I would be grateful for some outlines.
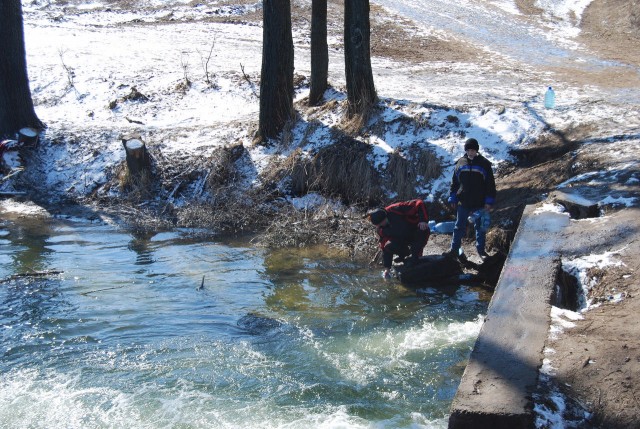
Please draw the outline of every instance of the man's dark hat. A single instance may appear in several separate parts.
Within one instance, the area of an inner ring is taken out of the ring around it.
[[[368,214],[369,220],[375,225],[377,225],[381,223],[387,216],[387,212],[383,209],[379,208],[369,211]]]
[[[465,143],[464,145],[464,149],[465,151],[469,149],[475,149],[477,152],[479,149],[479,144],[477,140],[473,138],[469,138]]]

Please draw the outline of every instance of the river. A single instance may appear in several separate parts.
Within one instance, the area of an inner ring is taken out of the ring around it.
[[[2,356],[0,362],[0,428],[446,428],[449,408],[489,302],[481,291],[468,287],[413,290],[380,278],[380,272],[320,248],[271,251],[251,246],[248,241],[220,242],[200,239],[191,231],[179,230],[138,236],[106,224],[78,220],[5,216],[0,223],[0,324],[2,335]],[[13,278],[9,276],[44,270],[60,271],[56,274]]]

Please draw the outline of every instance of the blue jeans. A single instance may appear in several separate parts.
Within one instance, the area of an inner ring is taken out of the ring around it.
[[[462,204],[457,204],[457,216],[451,244],[451,250],[457,253],[461,246],[461,242],[466,233],[467,227],[469,223],[468,218],[470,214],[481,209],[477,208],[472,209],[464,207]],[[474,223],[477,253],[484,253],[485,249],[486,233],[490,223],[490,213],[482,208],[484,212],[484,219],[480,216]]]

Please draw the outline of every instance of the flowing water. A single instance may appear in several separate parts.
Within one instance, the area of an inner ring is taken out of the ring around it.
[[[427,289],[418,292],[379,278],[379,271],[331,254],[325,249],[269,251],[243,243],[201,241],[185,230],[139,236],[101,224],[58,219],[18,220],[0,222],[0,327],[2,334],[0,370],[0,428],[445,428],[448,411],[487,306],[487,297],[473,288]],[[13,275],[42,270],[61,271],[42,277],[9,278]]]

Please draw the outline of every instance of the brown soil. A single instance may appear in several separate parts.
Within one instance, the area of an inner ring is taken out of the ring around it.
[[[584,319],[576,322],[576,327],[568,330],[555,341],[547,345],[555,351],[551,358],[555,369],[555,385],[566,395],[594,414],[589,423],[582,426],[612,429],[625,428],[638,428],[640,424],[640,327],[638,320],[640,313],[640,283],[637,278],[640,267],[640,235],[638,230],[639,208],[623,210],[614,217],[623,225],[628,225],[629,236],[624,238],[612,233],[609,239],[623,238],[616,248],[623,248],[617,255],[624,265],[591,272],[591,278],[597,282],[590,295],[593,299],[603,301],[602,305],[584,313]],[[606,298],[620,292],[625,297],[621,302],[612,303]]]

